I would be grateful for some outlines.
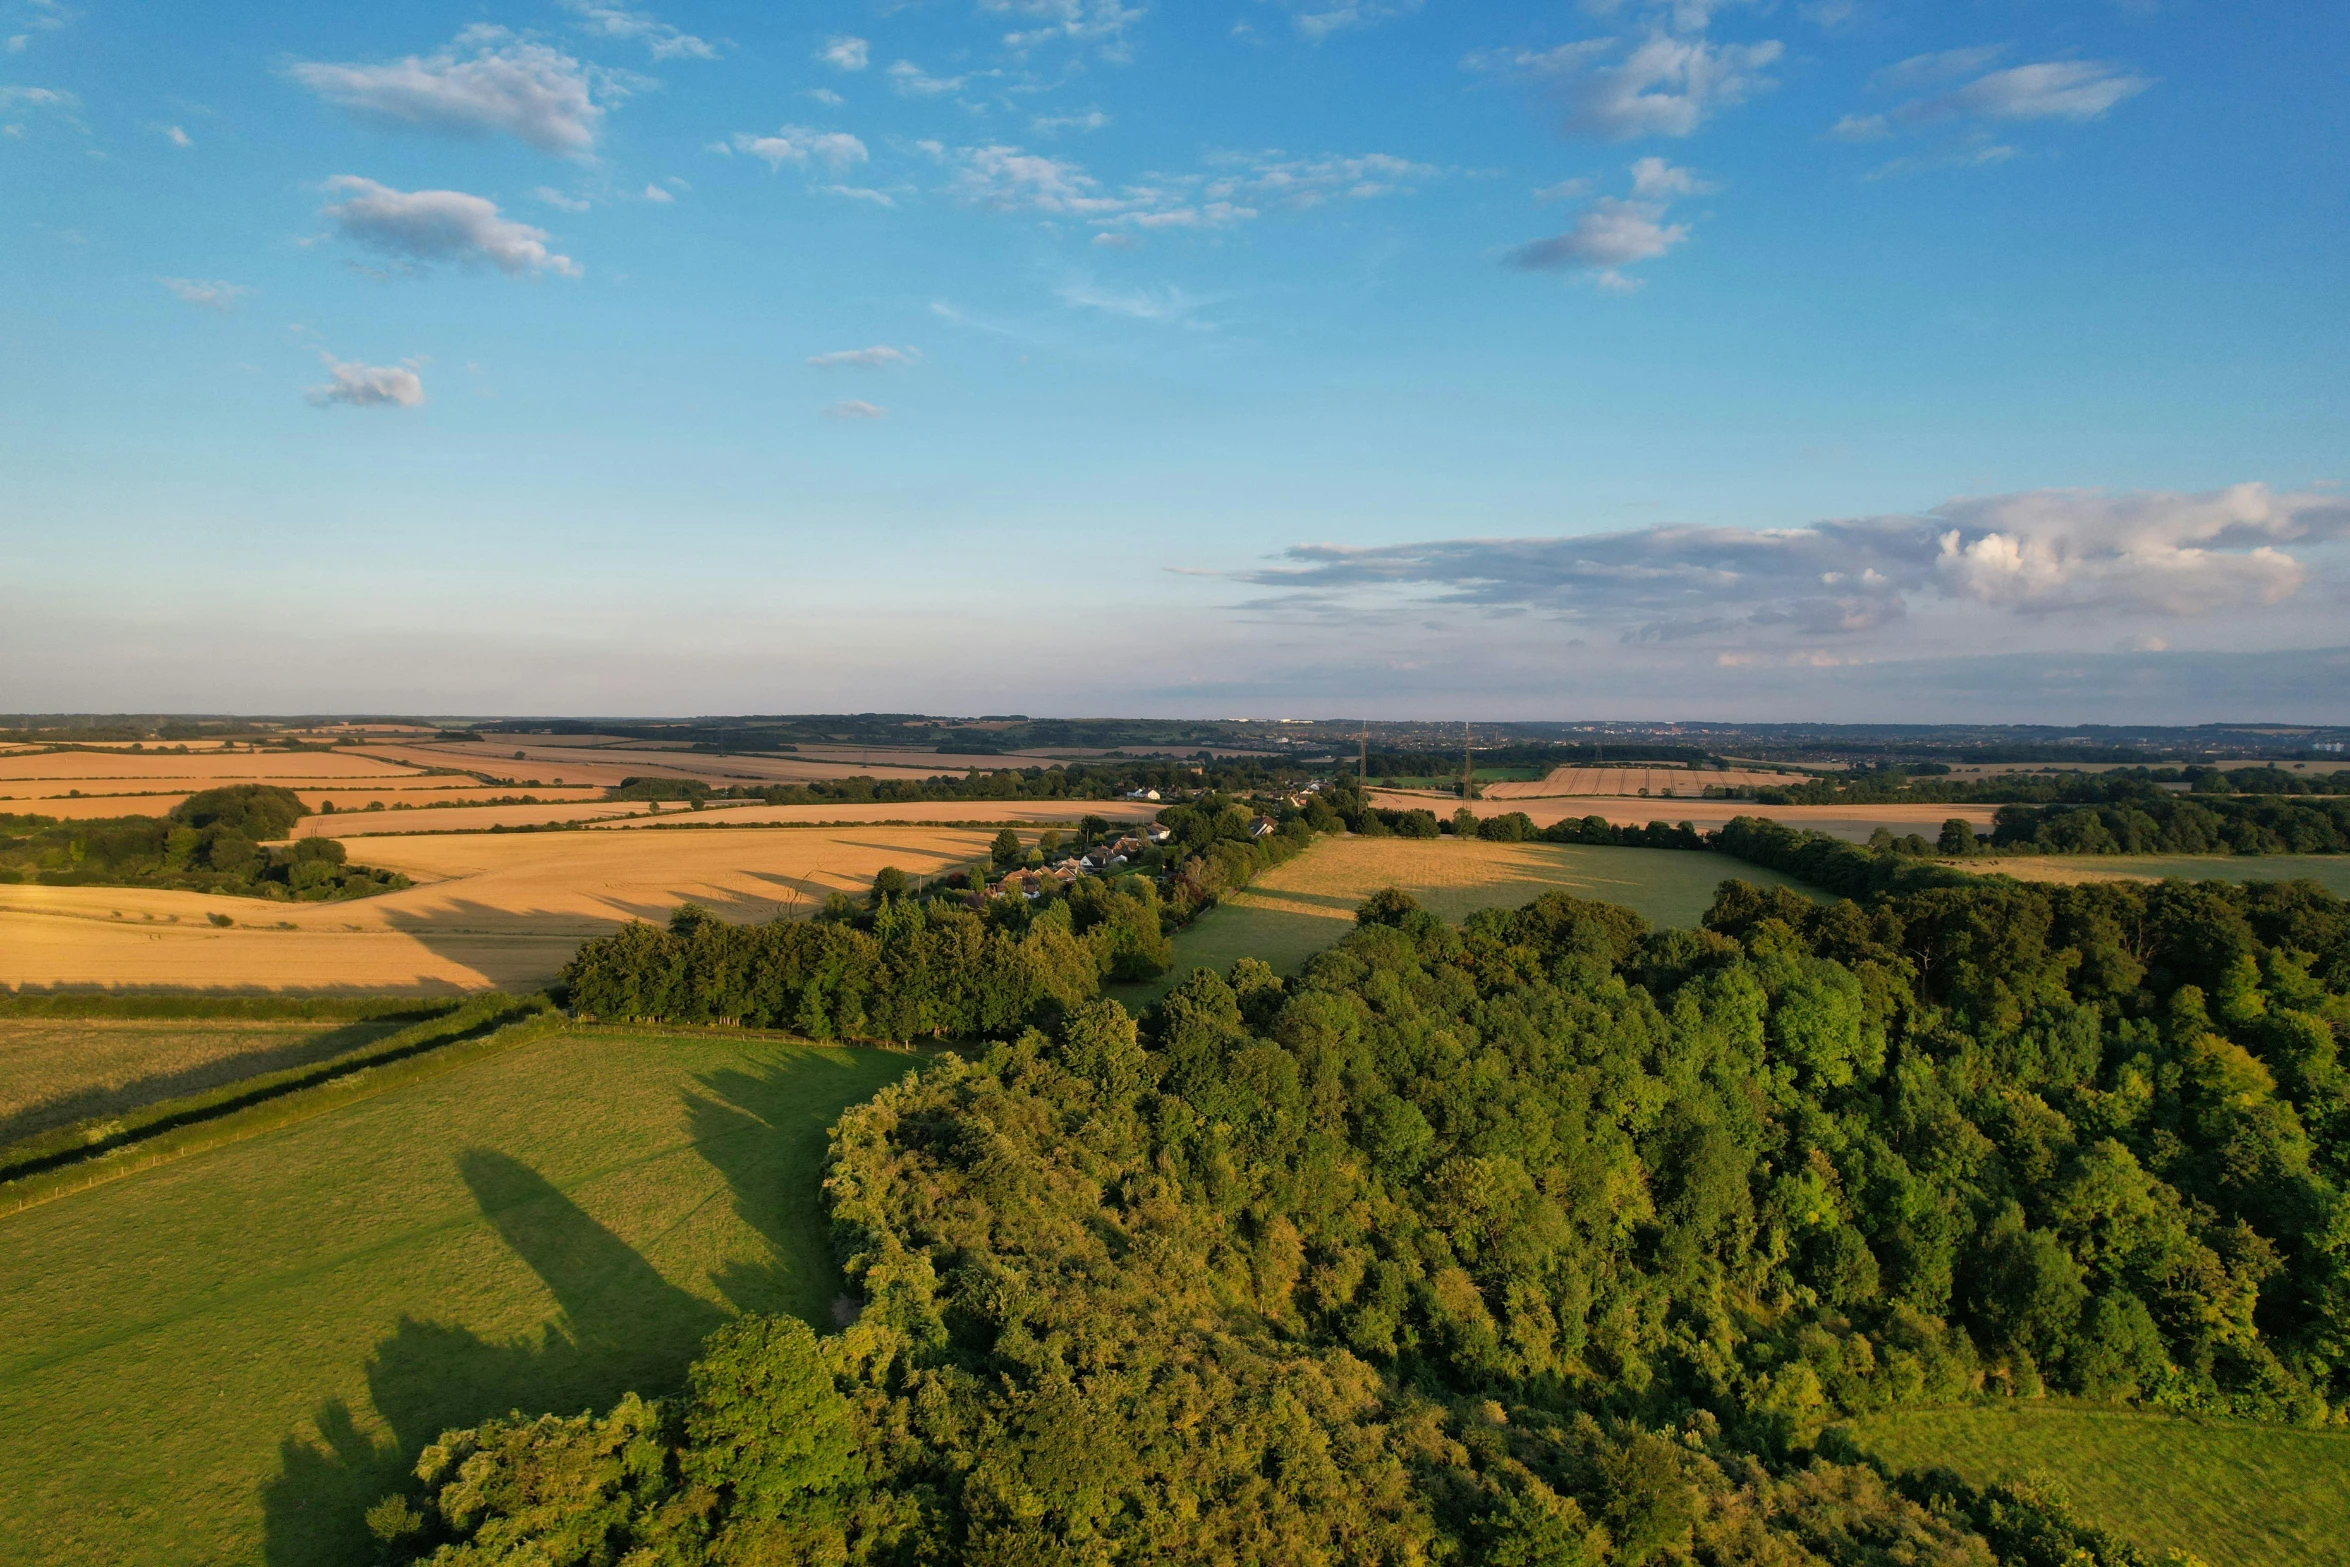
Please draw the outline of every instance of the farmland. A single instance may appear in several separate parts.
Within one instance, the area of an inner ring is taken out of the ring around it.
[[[1998,856],[1952,861],[1961,868],[1984,874],[2006,874],[2023,880],[2059,883],[2176,878],[2236,882],[2305,879],[2316,881],[2338,896],[2350,897],[2350,855],[2168,855],[2164,856],[2074,855],[2070,856]]]
[[[245,1077],[329,1058],[373,1042],[403,1026],[397,1021],[318,1022],[191,1019],[0,1017],[0,1146],[76,1120],[114,1114]]]
[[[1510,799],[1485,798],[1467,803],[1467,808],[1480,817],[1522,812],[1539,827],[1567,819],[1598,815],[1618,825],[1639,826],[1651,821],[1688,822],[1703,830],[1715,829],[1738,816],[1765,817],[1801,830],[1814,830],[1861,843],[1881,826],[1898,835],[1917,832],[1932,838],[1946,818],[1971,816],[1979,829],[1988,830],[1993,806],[1970,807],[1931,803],[1763,807],[1750,802],[1680,798],[1607,796],[1584,798]],[[1461,801],[1447,794],[1372,790],[1372,802],[1388,809],[1429,809],[1444,817],[1463,807]]]
[[[1738,769],[1708,770],[1654,766],[1601,766],[1560,766],[1537,778],[1492,784],[1482,790],[1489,799],[1518,800],[1569,797],[1700,796],[1707,787],[1748,788],[1782,786],[1807,782],[1809,775],[1775,770]]]
[[[1126,988],[1130,1006],[1162,993],[1185,973],[1200,966],[1225,971],[1241,957],[1257,957],[1285,974],[1344,935],[1361,900],[1384,887],[1397,887],[1446,919],[1457,922],[1479,908],[1516,907],[1553,890],[1632,907],[1657,926],[1696,925],[1721,881],[1734,877],[1774,885],[1797,885],[1781,875],[1714,855],[1666,850],[1457,840],[1370,839],[1351,837],[1325,838],[1297,858],[1261,875],[1247,890],[1230,895],[1175,937],[1175,965],[1162,980]]]
[[[441,1429],[510,1409],[573,1411],[672,1386],[703,1335],[734,1311],[787,1311],[829,1327],[837,1283],[814,1201],[827,1126],[913,1064],[913,1056],[716,1037],[577,1030],[0,1220],[0,1425],[0,1533],[11,1559],[34,1561],[326,1563],[366,1559],[357,1516]]]
[[[738,922],[809,913],[832,891],[861,892],[885,864],[925,877],[966,864],[984,854],[990,834],[974,828],[775,828],[770,829],[419,835],[368,841],[367,862],[404,872],[419,884],[397,893],[333,904],[289,904],[161,889],[0,885],[0,985],[431,993],[490,988],[526,990],[550,981],[582,939],[636,918],[659,919],[688,899]]]
[[[2339,1561],[2350,1534],[2350,1434],[2172,1417],[2139,1411],[2010,1403],[1999,1406],[1920,1411],[1870,1417],[1849,1428],[1856,1445],[1898,1469],[1944,1467],[1977,1484],[2053,1475],[2082,1517],[2149,1552],[2181,1551],[2217,1567],[2263,1567],[2274,1563]]]

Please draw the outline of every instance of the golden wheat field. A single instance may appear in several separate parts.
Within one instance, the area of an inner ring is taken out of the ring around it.
[[[1746,788],[1784,786],[1808,781],[1803,775],[1767,770],[1704,771],[1679,768],[1628,766],[1565,766],[1554,769],[1541,780],[1501,782],[1484,786],[1487,798],[1517,800],[1564,797],[1665,795],[1668,791],[1678,796],[1699,797],[1708,786]]]
[[[981,828],[853,826],[423,835],[370,840],[354,859],[405,873],[420,884],[407,890],[341,903],[284,903],[174,891],[110,887],[0,886],[0,985],[431,994],[484,988],[529,989],[551,979],[583,939],[633,919],[662,920],[678,902],[693,900],[734,921],[810,914],[830,891],[861,892],[884,865],[931,877],[983,857],[992,833]]]

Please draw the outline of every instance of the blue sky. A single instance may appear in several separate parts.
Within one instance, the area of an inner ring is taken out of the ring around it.
[[[799,6],[541,0],[370,8],[0,0],[0,708],[654,712],[834,709],[2036,720],[2350,719],[2345,590],[2350,13],[2331,5],[1873,0],[1463,5],[1402,0],[956,0]]]

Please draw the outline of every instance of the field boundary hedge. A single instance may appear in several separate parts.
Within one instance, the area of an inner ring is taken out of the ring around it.
[[[327,1061],[247,1078],[200,1093],[151,1105],[125,1116],[90,1120],[47,1132],[0,1151],[0,1216],[199,1151],[248,1137],[529,1042],[567,1021],[542,994],[521,998],[495,994],[474,999],[452,1012]]]

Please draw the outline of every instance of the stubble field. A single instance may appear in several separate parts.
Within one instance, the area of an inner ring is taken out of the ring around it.
[[[982,828],[853,827],[449,835],[370,839],[352,858],[407,874],[420,884],[403,891],[340,903],[288,903],[142,888],[0,885],[0,985],[428,994],[495,988],[524,992],[550,981],[582,941],[633,919],[662,920],[680,901],[697,901],[728,920],[754,921],[812,913],[830,891],[862,892],[884,865],[921,877],[948,872],[984,856],[991,834]]]

